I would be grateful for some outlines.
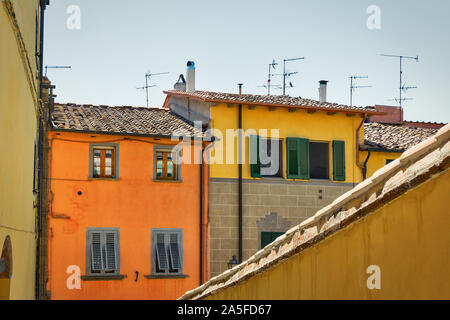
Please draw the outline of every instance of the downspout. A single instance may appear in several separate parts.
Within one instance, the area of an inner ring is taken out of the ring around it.
[[[363,115],[363,118],[361,122],[356,131],[356,141],[355,145],[356,157],[356,164],[361,170],[362,168],[363,175],[364,177],[364,165],[362,165],[360,164],[359,153],[359,133],[361,128],[365,122],[367,115],[365,112]]]
[[[200,285],[204,284],[203,283],[203,156],[204,150],[202,145],[200,164],[199,166],[200,168]]]
[[[40,279],[41,265],[40,261],[41,251],[42,214],[43,206],[43,192],[42,188],[43,182],[43,143],[43,134],[44,130],[43,125],[43,115],[44,111],[43,100],[43,83],[42,85],[43,73],[44,31],[44,20],[45,16],[44,13],[46,6],[46,0],[40,0],[40,37],[39,60],[39,98],[41,106],[41,113],[39,117],[38,148],[38,156],[39,160],[38,165],[38,194],[37,223],[37,236],[36,259],[35,292],[35,299],[40,300]]]
[[[242,176],[242,104],[239,104],[238,109],[238,168],[239,172],[238,183],[238,230],[239,234],[238,239],[238,245],[239,251],[238,249],[239,264],[243,261],[243,205],[243,199]],[[242,93],[242,84],[239,84],[239,95],[243,94]]]
[[[367,179],[366,178],[367,172],[367,164],[371,155],[371,151],[369,149],[368,151],[368,155],[364,163],[363,170],[363,180]]]

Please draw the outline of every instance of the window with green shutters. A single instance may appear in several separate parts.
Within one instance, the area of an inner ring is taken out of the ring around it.
[[[251,176],[254,177],[261,177],[261,171],[260,150],[260,137],[258,136],[253,135],[249,137],[250,139],[250,162]]]
[[[261,248],[263,248],[274,241],[275,239],[284,234],[284,232],[261,232]]]
[[[333,141],[333,177],[335,181],[345,181],[346,179],[345,164],[345,142],[343,141]]]
[[[287,138],[286,141],[287,167],[287,179],[310,179],[310,169],[309,146],[309,140],[302,138]]]

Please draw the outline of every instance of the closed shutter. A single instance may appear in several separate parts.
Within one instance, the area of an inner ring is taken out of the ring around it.
[[[261,248],[263,248],[274,241],[275,239],[284,234],[284,232],[261,232]]]
[[[178,234],[174,233],[170,235],[169,251],[170,255],[171,269],[176,270],[180,269],[181,266],[180,261],[180,255],[178,239]]]
[[[91,271],[99,271],[103,270],[103,261],[101,245],[101,233],[99,232],[92,232],[91,234],[90,232],[91,253]]]
[[[261,137],[252,135],[251,137],[250,135],[250,160],[251,176],[254,177],[261,177],[261,173],[260,152],[260,138]]]
[[[117,267],[117,247],[118,249],[117,241],[117,237],[115,232],[107,232],[105,235],[106,239],[105,243],[106,269],[108,271],[116,271]]]
[[[168,260],[166,248],[164,239],[166,234],[162,233],[158,233],[157,235],[156,233],[156,248],[157,262],[157,266],[159,270],[164,271],[168,269]]]
[[[300,161],[299,178],[302,179],[309,180],[310,178],[310,166],[309,145],[309,139],[300,138],[298,139],[299,147],[299,157]]]
[[[297,138],[287,138],[286,141],[287,168],[287,178],[292,179],[299,179],[300,177],[300,146],[299,139]]]
[[[345,181],[346,179],[345,166],[345,142],[343,141],[333,141],[333,176],[335,181]]]

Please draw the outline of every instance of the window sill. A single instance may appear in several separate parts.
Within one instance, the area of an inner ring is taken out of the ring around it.
[[[98,181],[96,180],[101,181],[118,181],[121,179],[117,178],[97,178],[89,177],[88,180],[91,181]]]
[[[181,274],[177,274],[173,275],[169,274],[163,274],[159,275],[153,274],[149,274],[151,275],[145,275],[143,276],[147,279],[182,279],[190,277],[188,276],[190,275]]]
[[[182,180],[161,180],[153,179],[153,182],[162,183],[182,183]]]
[[[82,280],[87,281],[104,281],[117,280],[121,280],[128,277],[125,275],[82,275],[81,278]]]

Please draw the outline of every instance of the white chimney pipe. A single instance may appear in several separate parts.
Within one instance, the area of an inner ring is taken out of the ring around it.
[[[195,92],[195,64],[193,61],[189,61],[187,62],[186,81],[186,92],[193,93],[191,92]]]
[[[323,103],[327,102],[327,85],[328,81],[324,80],[320,80],[322,81],[319,81],[320,85],[319,90],[319,100],[322,104]]]

